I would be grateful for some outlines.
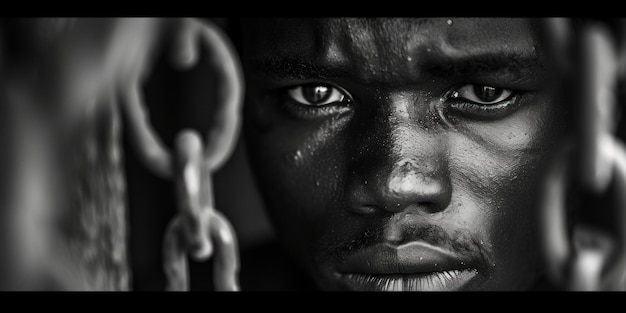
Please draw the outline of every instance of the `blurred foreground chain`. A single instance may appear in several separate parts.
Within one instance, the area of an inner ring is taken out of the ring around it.
[[[195,130],[185,130],[178,133],[173,154],[167,150],[148,121],[147,114],[141,92],[141,78],[146,73],[140,73],[123,96],[123,108],[133,144],[143,163],[157,175],[174,181],[178,205],[178,213],[170,223],[166,231],[163,248],[164,264],[168,291],[188,291],[190,287],[187,259],[188,254],[200,262],[214,257],[214,283],[216,291],[238,291],[239,256],[236,236],[233,228],[225,216],[214,208],[212,174],[222,166],[233,151],[240,126],[240,111],[243,95],[243,78],[236,54],[227,36],[214,24],[191,18],[183,18],[175,25],[174,38],[174,64],[185,69],[194,66],[199,62],[201,47],[205,49],[214,73],[220,78],[221,83],[217,93],[220,100],[216,103],[215,114],[209,126],[206,143],[202,142],[201,136]]]
[[[619,86],[624,74],[625,51],[623,47],[624,21],[620,19],[613,29],[603,22],[592,20],[575,21],[565,18],[547,18],[542,20],[543,43],[554,66],[555,96],[574,112],[572,119],[573,131],[569,140],[565,140],[556,150],[554,159],[547,164],[540,208],[543,234],[543,247],[549,278],[558,289],[578,291],[626,291],[626,150],[623,143],[616,135],[617,117],[621,100]],[[581,212],[574,212],[570,206],[575,205],[567,200],[573,189],[604,201],[595,201],[589,205],[582,205]],[[595,225],[589,219],[590,215],[608,221],[613,227]],[[572,217],[574,213],[580,214],[579,218]]]

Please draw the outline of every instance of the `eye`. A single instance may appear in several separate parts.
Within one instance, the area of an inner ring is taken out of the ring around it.
[[[499,88],[487,85],[473,84],[466,84],[455,89],[448,93],[447,101],[451,110],[468,118],[483,120],[502,118],[512,114],[519,107],[517,97],[522,92],[509,89]]]
[[[451,98],[458,99],[464,99],[477,104],[486,105],[493,105],[505,100],[509,98],[513,95],[513,91],[508,89],[498,88],[485,85],[467,84],[462,86],[456,90],[452,93]]]
[[[329,104],[347,102],[348,96],[343,91],[329,84],[309,84],[307,85],[300,85],[287,90],[288,95],[296,102],[303,105],[317,107],[324,106]]]

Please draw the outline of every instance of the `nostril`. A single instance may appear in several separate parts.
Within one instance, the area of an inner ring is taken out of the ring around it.
[[[352,206],[351,211],[354,213],[361,215],[370,215],[376,213],[377,210],[378,212],[378,207],[374,205],[358,205],[353,207]]]
[[[369,215],[374,214],[378,211],[380,211],[380,207],[371,189],[372,181],[368,179],[363,179],[356,177],[353,179],[349,180],[345,186],[346,202],[346,209],[350,212],[359,215]]]

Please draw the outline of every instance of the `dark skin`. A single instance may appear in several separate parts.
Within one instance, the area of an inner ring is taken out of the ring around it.
[[[272,222],[288,251],[303,266],[322,290],[525,290],[534,288],[542,276],[536,203],[538,169],[565,127],[562,112],[545,86],[546,70],[534,24],[522,19],[352,19],[243,21],[242,56],[247,92],[244,130],[253,167]]]

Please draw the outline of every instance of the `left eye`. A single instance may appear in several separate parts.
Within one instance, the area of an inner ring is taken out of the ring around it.
[[[310,85],[301,85],[288,89],[288,95],[294,100],[300,104],[304,105],[317,107],[340,102],[344,102],[346,95],[339,89],[330,85],[324,84],[314,84]]]
[[[462,86],[456,90],[452,93],[451,97],[457,99],[463,99],[476,104],[483,105],[493,105],[508,99],[513,95],[513,91],[508,89],[498,88],[485,85],[467,84]]]

